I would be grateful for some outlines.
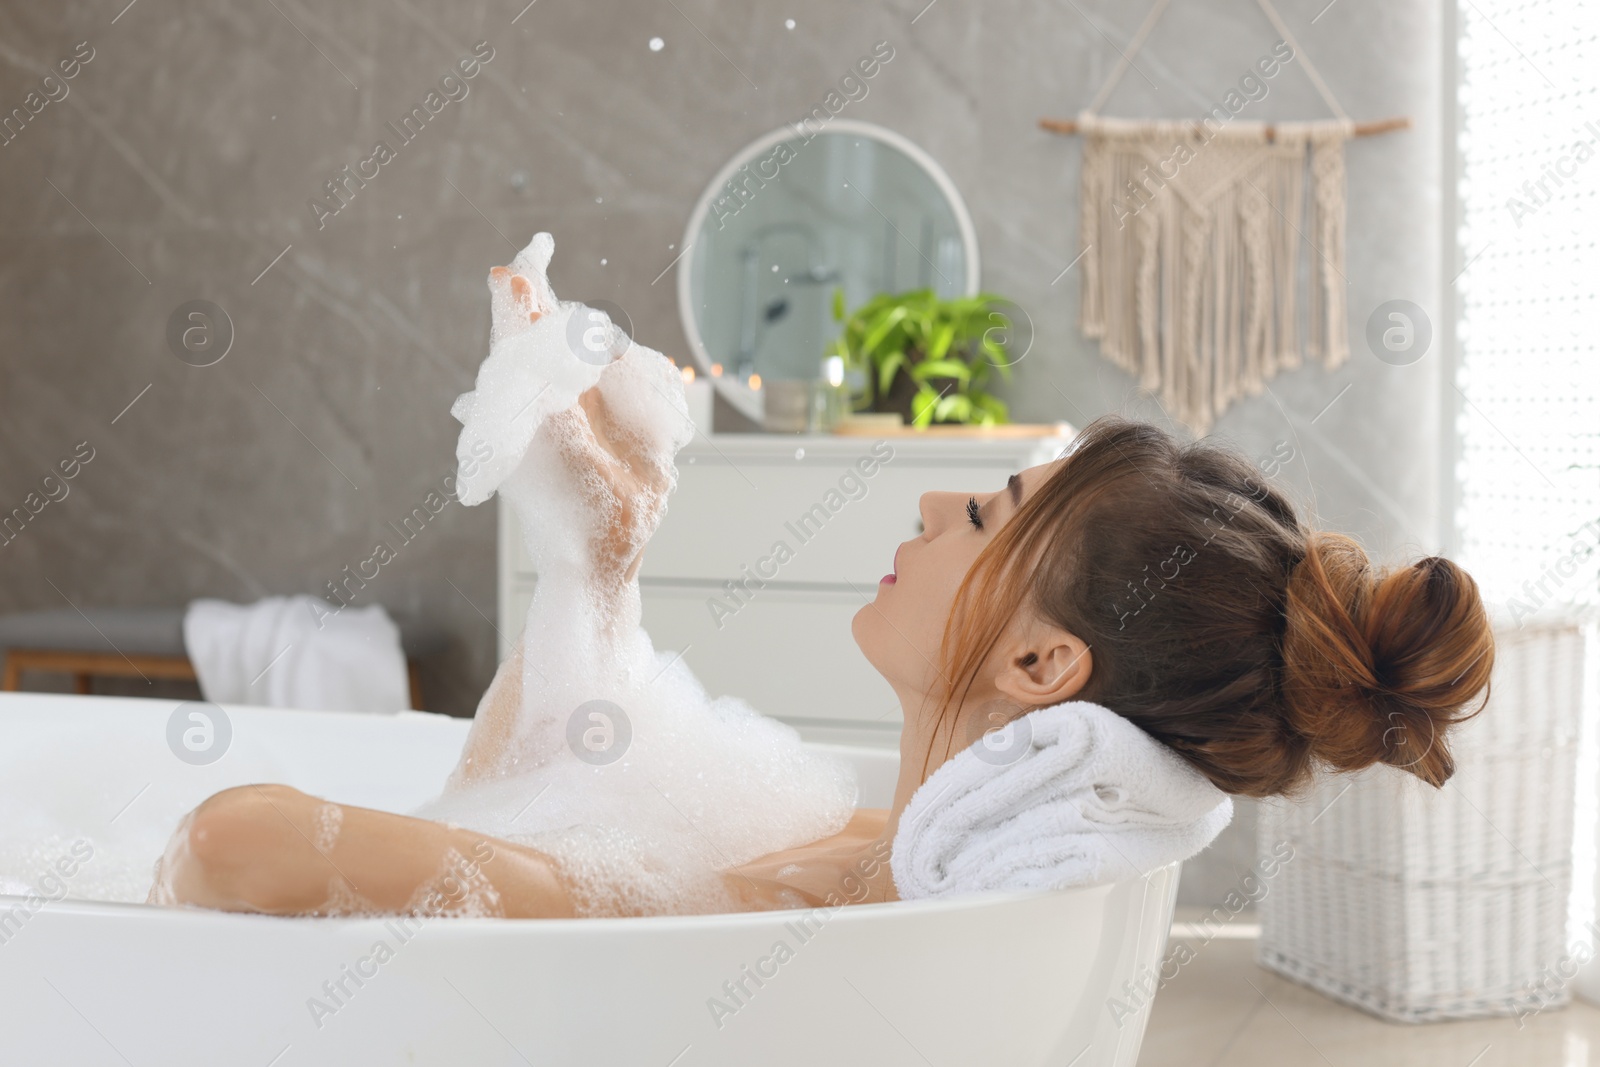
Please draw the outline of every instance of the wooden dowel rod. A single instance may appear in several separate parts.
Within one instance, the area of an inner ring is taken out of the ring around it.
[[[1401,116],[1368,122],[1354,124],[1354,136],[1361,137],[1371,136],[1410,128],[1412,124],[1408,117]],[[1080,133],[1077,120],[1066,120],[1043,118],[1039,120],[1039,126],[1046,131],[1063,134],[1074,135]],[[1275,124],[1267,124],[1266,129],[1267,141],[1275,140],[1276,130]],[[1203,122],[1196,121],[1191,124],[1197,128],[1203,127]]]

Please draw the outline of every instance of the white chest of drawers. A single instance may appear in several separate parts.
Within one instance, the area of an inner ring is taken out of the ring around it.
[[[811,740],[894,744],[902,718],[894,693],[861,655],[851,636],[851,617],[871,598],[899,543],[920,534],[919,497],[932,490],[986,492],[1001,488],[1011,473],[1057,457],[1069,438],[888,438],[770,435],[699,436],[678,454],[679,482],[661,526],[646,552],[640,578],[645,626],[657,648],[678,651],[712,695],[731,694],[799,728]],[[498,604],[502,659],[522,628],[536,576],[527,562],[510,508],[500,507]]]

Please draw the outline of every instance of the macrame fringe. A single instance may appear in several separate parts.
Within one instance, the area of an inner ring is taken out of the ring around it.
[[[1280,370],[1299,366],[1303,355],[1333,370],[1348,357],[1344,267],[1346,207],[1344,145],[1352,130],[1349,122],[1279,123],[1271,143],[1259,123],[1199,130],[1192,122],[1106,120],[1085,114],[1079,124],[1085,136],[1080,226],[1085,244],[1081,327],[1085,336],[1099,340],[1103,354],[1159,399],[1169,415],[1201,435],[1240,396],[1257,395]],[[1298,302],[1303,273],[1308,292],[1303,323]]]

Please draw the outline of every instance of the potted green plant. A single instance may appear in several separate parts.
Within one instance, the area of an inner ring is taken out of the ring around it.
[[[898,412],[909,424],[920,428],[935,424],[999,425],[1010,421],[1006,404],[984,388],[993,370],[1009,381],[1011,360],[1007,350],[1014,323],[1005,308],[1013,305],[992,293],[941,299],[929,288],[895,294],[882,292],[846,315],[843,290],[835,290],[833,305],[834,319],[843,323],[841,335],[830,345],[829,354],[842,356],[847,369],[863,372],[864,390],[855,399],[855,411]]]

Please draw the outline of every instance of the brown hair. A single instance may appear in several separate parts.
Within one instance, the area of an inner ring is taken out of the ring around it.
[[[1180,444],[1159,428],[1111,416],[1096,420],[1079,436],[1070,455],[987,545],[962,582],[944,636],[943,653],[951,680],[940,715],[965,695],[1020,608],[1035,612],[1089,644],[1093,670],[1077,698],[1102,703],[1168,745],[1227,792],[1257,797],[1293,792],[1307,784],[1318,766],[1351,772],[1381,762],[1407,770],[1432,785],[1441,786],[1455,770],[1445,738],[1448,728],[1482,709],[1464,707],[1489,684],[1494,648],[1491,626],[1472,577],[1449,560],[1432,556],[1393,570],[1377,570],[1354,539],[1302,527],[1291,504],[1243,456],[1209,443]]]

